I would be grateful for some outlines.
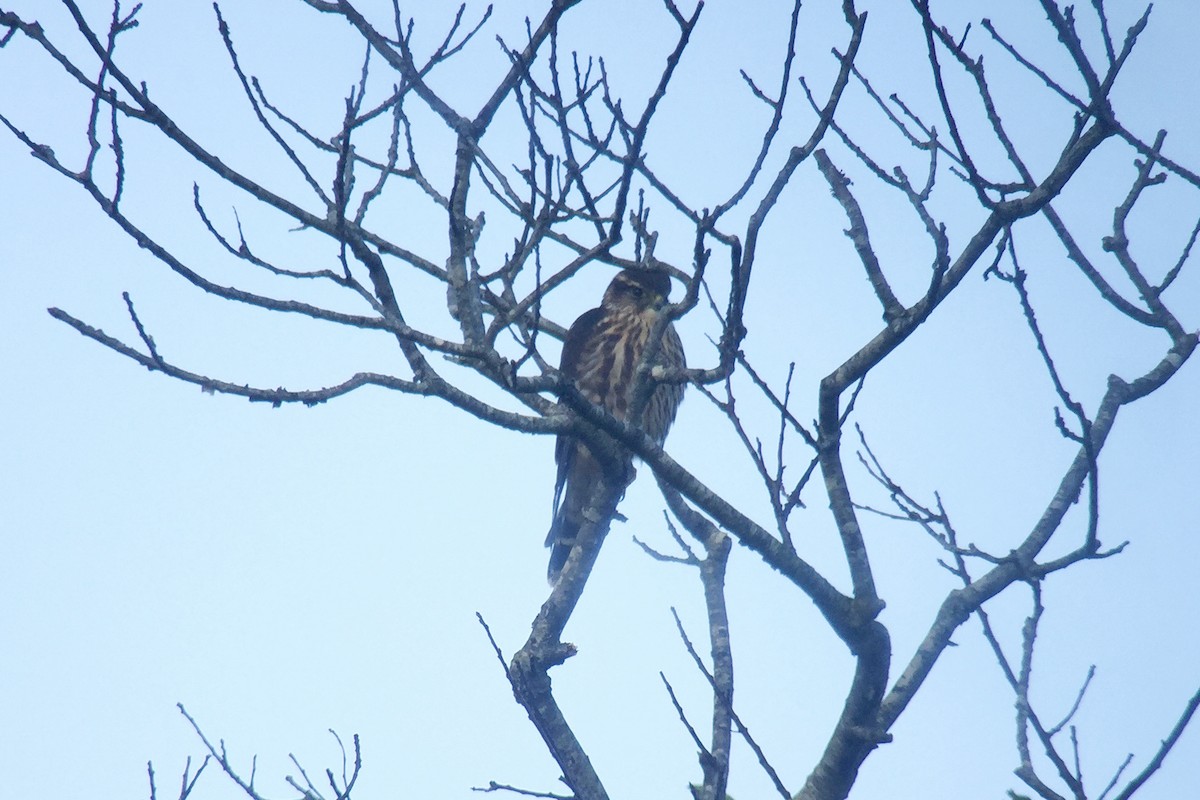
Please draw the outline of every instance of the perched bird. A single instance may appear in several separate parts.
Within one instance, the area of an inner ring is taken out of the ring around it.
[[[664,273],[630,268],[619,273],[608,286],[599,307],[586,311],[572,324],[564,340],[559,370],[574,381],[582,396],[621,421],[626,419],[633,401],[636,371],[649,343],[649,337],[670,292],[670,278]],[[551,548],[548,580],[554,584],[567,559],[583,521],[583,513],[593,488],[603,470],[586,445],[570,436],[559,436],[556,442],[557,479],[555,488],[553,520],[545,545]],[[661,383],[654,388],[641,416],[640,428],[661,446],[685,392],[683,383]],[[654,364],[669,368],[686,368],[683,346],[672,324],[664,326]]]

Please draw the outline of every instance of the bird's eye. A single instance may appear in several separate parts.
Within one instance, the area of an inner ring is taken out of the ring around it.
[[[636,286],[629,286],[628,290],[633,297],[639,299],[643,296],[643,288]]]

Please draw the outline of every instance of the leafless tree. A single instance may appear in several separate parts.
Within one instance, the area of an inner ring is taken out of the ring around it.
[[[79,186],[122,231],[193,287],[234,303],[391,336],[407,367],[398,373],[359,372],[324,388],[266,388],[198,372],[165,356],[126,293],[132,335],[114,336],[56,307],[49,313],[94,342],[173,379],[271,404],[321,404],[367,385],[446,402],[480,423],[532,434],[571,434],[615,465],[592,494],[593,515],[520,648],[510,657],[492,640],[515,696],[540,734],[574,798],[609,796],[552,688],[550,672],[577,652],[562,637],[626,487],[632,455],[657,479],[671,514],[672,553],[643,544],[650,556],[696,569],[707,610],[707,655],[679,624],[681,642],[711,687],[711,730],[666,686],[700,758],[694,798],[725,798],[732,749],[742,740],[783,798],[830,800],[849,796],[861,766],[891,733],[955,635],[975,616],[1016,701],[1016,775],[1040,798],[1130,798],[1160,766],[1200,704],[1200,690],[1185,702],[1176,725],[1136,775],[1121,769],[1099,793],[1083,779],[1071,714],[1051,724],[1029,696],[1044,584],[1061,571],[1123,550],[1100,542],[1099,464],[1121,409],[1157,391],[1183,370],[1198,342],[1171,293],[1200,231],[1196,220],[1160,219],[1146,236],[1179,243],[1170,264],[1138,257],[1129,223],[1143,197],[1165,184],[1200,191],[1200,177],[1171,153],[1164,131],[1146,138],[1116,105],[1114,91],[1153,15],[1119,19],[1099,0],[1077,9],[1048,0],[1024,3],[1060,50],[1044,54],[989,20],[951,31],[925,0],[911,0],[907,21],[924,39],[924,82],[890,95],[862,65],[868,13],[843,0],[831,54],[801,52],[797,42],[811,10],[797,0],[779,22],[790,33],[772,75],[742,74],[746,91],[762,104],[756,152],[724,154],[742,173],[723,195],[696,197],[646,145],[705,16],[703,3],[662,5],[674,29],[646,98],[619,97],[606,62],[564,31],[581,0],[550,0],[519,42],[496,37],[506,68],[479,75],[464,94],[442,75],[488,42],[494,9],[465,6],[413,22],[401,10],[339,0],[304,0],[296,10],[354,30],[365,54],[340,118],[312,126],[243,67],[242,54],[254,42],[214,3],[214,27],[245,94],[237,99],[295,171],[301,190],[276,190],[193,133],[153,90],[153,77],[131,72],[118,46],[135,34],[140,7],[116,3],[104,24],[67,0],[77,31],[51,31],[11,10],[0,10],[0,46],[31,42],[78,84],[75,102],[90,103],[84,131],[40,139],[6,109],[0,120],[46,167]],[[1036,522],[995,551],[959,534],[939,494],[906,488],[855,418],[864,383],[925,327],[971,275],[1007,284],[1058,399],[1055,426],[1076,451]],[[665,270],[686,289],[666,317],[688,324],[689,369],[674,375],[640,365],[638,382],[687,382],[693,401],[703,395],[741,441],[764,494],[753,500],[727,498],[702,481],[703,465],[681,463],[632,426],[592,406],[551,364],[565,326],[543,314],[545,301],[580,274],[623,268]],[[780,759],[738,713],[724,576],[733,541],[746,548],[768,576],[802,592],[853,658],[853,678],[823,752],[798,787],[783,783]],[[801,191],[800,175],[820,179],[831,193],[870,290],[861,294],[881,320],[813,386],[754,361],[747,334],[785,337],[790,322],[748,313],[748,299],[766,290],[760,246],[785,197]],[[1159,334],[1156,362],[1139,374],[1112,374],[1098,403],[1079,400],[1039,319],[1039,298],[1027,278],[1056,260],[1071,264],[1122,325]],[[255,289],[223,283],[187,252],[162,242],[128,210],[130,191],[153,191],[127,180],[129,130],[154,133],[197,165],[195,217],[233,261],[253,266]],[[865,515],[911,524],[935,541],[954,580],[916,649],[894,655],[863,522]],[[327,265],[309,271],[272,260],[261,231],[230,230],[211,213],[204,188],[216,184],[283,215],[288,225],[334,245]],[[1106,185],[1124,187],[1110,208],[1112,229],[1099,243],[1079,239],[1079,221],[1055,206],[1102,152],[1121,151],[1125,171],[1105,168]],[[811,536],[797,536],[798,512],[814,502],[833,511],[825,526],[840,542],[847,582],[810,558]],[[989,600],[1029,592],[1033,606],[1014,653],[988,617]],[[428,252],[396,218],[391,196],[442,226],[444,243]],[[292,783],[307,798],[351,796],[360,763],[335,778]],[[996,87],[997,71],[1059,116],[1034,120]],[[906,252],[876,245],[871,235],[884,221],[907,225]],[[443,285],[445,306],[413,308],[408,286]],[[258,792],[201,733],[211,757],[253,798]],[[738,409],[761,403],[774,411],[768,429]],[[1062,251],[1048,249],[1028,232],[1048,223]],[[691,122],[697,136],[720,97],[707,97]],[[494,783],[485,789],[548,798],[558,794]],[[503,257],[480,245],[486,235],[509,242]],[[67,158],[69,136],[85,137],[81,158]],[[543,520],[518,520],[536,542]],[[87,45],[77,52],[62,41],[70,33]],[[179,796],[194,792],[189,766]],[[432,43],[418,34],[441,25]],[[928,264],[914,283],[913,261]]]

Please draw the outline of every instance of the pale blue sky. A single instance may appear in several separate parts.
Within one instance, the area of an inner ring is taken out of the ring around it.
[[[359,369],[402,370],[388,338],[234,306],[199,294],[114,229],[92,202],[5,134],[0,150],[0,642],[0,796],[146,798],[145,761],[154,760],[161,797],[173,796],[184,760],[202,747],[173,706],[182,701],[212,739],[222,738],[246,776],[254,753],[265,795],[289,797],[290,752],[314,775],[340,762],[329,728],[362,738],[365,769],[355,796],[467,797],[489,779],[552,792],[557,771],[512,694],[473,614],[482,611],[508,656],[521,644],[545,591],[543,540],[553,478],[551,440],[491,429],[437,402],[369,389],[316,408],[271,408],[173,383],[88,342],[44,312],[53,305],[133,342],[121,292],[129,290],[163,355],[188,368],[237,382],[301,388],[335,382]],[[1192,363],[1162,392],[1124,412],[1102,460],[1102,541],[1133,541],[1120,558],[1080,566],[1050,581],[1035,692],[1051,718],[1068,707],[1090,663],[1099,670],[1078,719],[1089,786],[1101,786],[1129,751],[1140,770],[1200,682],[1195,481],[1200,373]],[[858,416],[892,475],[924,499],[939,491],[965,539],[1005,553],[1038,517],[1073,449],[1053,432],[1053,396],[1009,287],[976,275],[869,381]],[[650,562],[631,541],[631,534],[667,549],[658,494],[644,477],[632,488],[567,636],[582,653],[553,674],[560,699],[614,797],[684,797],[696,757],[657,676],[665,671],[699,724],[709,703],[670,620],[675,605],[697,639],[704,619],[698,582],[683,569]],[[815,168],[802,168],[764,235],[750,307],[749,356],[777,381],[795,359],[798,417],[813,416],[816,382],[878,327],[878,309],[842,231],[846,221]],[[740,548],[731,563],[730,596],[739,711],[795,792],[839,711],[851,659],[808,604]],[[751,159],[766,114],[740,83],[739,67],[772,88],[786,35],[787,4],[712,1],[647,149],[652,163],[699,207],[723,199]],[[1016,781],[1012,698],[972,621],[862,774],[854,798],[1001,798]],[[126,44],[127,69],[150,82],[152,96],[229,162],[292,194],[305,188],[253,127],[218,38],[210,3],[151,0]],[[232,233],[235,204],[254,248],[292,266],[326,264],[334,250],[312,234],[297,233],[172,154],[159,138],[127,124],[128,210],[212,278],[280,293],[292,290],[221,256],[190,208],[196,180],[223,230]],[[345,27],[293,2],[278,0],[225,8],[244,61],[278,103],[331,134],[362,53]],[[1093,409],[1110,371],[1131,377],[1160,358],[1165,340],[1133,331],[1095,299],[1045,231],[1031,225],[1018,241],[1046,333],[1075,395]],[[1168,128],[1168,152],[1200,168],[1200,122],[1193,102],[1200,6],[1161,2],[1116,94],[1137,134]],[[894,672],[902,668],[952,581],[920,532],[864,518],[894,643]],[[74,165],[82,151],[86,103],[20,36],[0,52],[0,110]],[[638,108],[671,26],[656,3],[583,4],[563,31],[570,45],[604,56],[615,86]],[[748,460],[706,402],[693,390],[667,444],[679,461],[768,522]],[[883,93],[898,91],[932,115],[908,4],[862,3],[871,12],[861,65]],[[885,267],[907,300],[927,282],[928,253],[849,155],[830,140],[830,156],[855,179]],[[1061,205],[1093,256],[1134,171],[1127,151],[1111,146]],[[485,92],[478,79],[501,62],[494,35],[515,43],[543,3],[498,3],[495,20],[439,87],[467,109]],[[1171,183],[1151,196],[1132,230],[1146,260],[1173,261],[1200,212],[1200,200]],[[995,87],[1022,123],[1016,139],[1041,167],[1056,154],[1063,110],[1027,82]],[[813,2],[804,19],[798,68],[823,94],[833,67],[829,45],[844,46],[839,3]],[[1200,783],[1200,731],[1189,731],[1140,800],[1188,798]],[[805,556],[845,584],[824,501],[813,484],[803,522]],[[398,195],[386,226],[392,238],[444,259],[436,219]],[[915,164],[857,92],[849,95],[846,117],[885,164]],[[1034,45],[1054,45],[1034,2],[992,12],[999,27]],[[3,3],[79,51],[62,8],[35,0]],[[593,270],[551,304],[561,322],[591,306],[610,271]],[[742,800],[771,794],[746,748],[738,750],[730,791]],[[659,256],[686,265],[691,238],[661,210]],[[1028,607],[1027,592],[1016,591],[991,608],[1011,646]],[[1186,326],[1200,325],[1200,280],[1193,269],[1173,291]],[[439,39],[453,5],[416,12],[420,47]],[[709,325],[698,318],[682,325],[691,362],[706,363]],[[442,139],[419,139],[428,173],[442,182],[450,170]],[[811,120],[796,85],[783,137],[804,138]],[[502,256],[512,236],[491,213],[480,253]],[[193,797],[203,800],[240,796],[212,767]],[[748,419],[765,439],[778,424],[747,396]],[[1113,2],[1114,29],[1124,30],[1141,8]],[[948,204],[937,207],[960,234],[974,218]],[[409,299],[438,293],[394,274]],[[499,132],[494,146],[514,161],[522,149]],[[953,11],[978,18],[989,4],[969,1]],[[857,474],[863,501],[885,501]],[[102,23],[108,11],[92,2],[86,12]]]

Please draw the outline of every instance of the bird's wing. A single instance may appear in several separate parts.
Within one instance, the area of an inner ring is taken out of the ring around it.
[[[565,376],[577,381],[584,351],[604,314],[603,309],[598,307],[586,312],[576,319],[569,329],[563,341],[563,346],[559,369]],[[553,512],[557,514],[563,491],[570,472],[576,449],[572,437],[560,435],[556,440],[555,456],[557,471],[553,505]]]

